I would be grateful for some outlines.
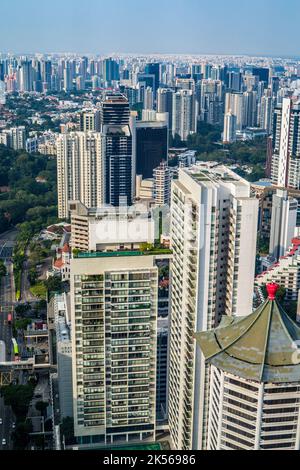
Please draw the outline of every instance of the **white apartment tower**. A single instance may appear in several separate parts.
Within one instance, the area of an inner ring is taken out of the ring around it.
[[[266,90],[264,96],[262,96],[260,104],[259,125],[261,128],[266,130],[269,136],[270,135],[272,134],[273,124],[273,98],[271,94],[270,90]]]
[[[154,108],[154,99],[153,90],[151,87],[147,87],[145,90],[144,99],[144,109],[147,110],[153,110]]]
[[[162,162],[159,167],[154,170],[154,197],[156,206],[159,207],[170,204],[170,200],[171,178],[171,172],[166,162]]]
[[[278,189],[273,196],[271,225],[269,254],[276,260],[285,254],[291,243],[295,235],[295,231],[297,224],[297,219],[298,201],[288,196],[287,191]]]
[[[244,126],[244,97],[243,93],[227,93],[226,95],[225,106],[225,116],[228,112],[232,112],[232,114],[236,116],[236,126],[237,130],[242,130]]]
[[[202,164],[188,169],[179,169],[179,179],[172,182],[171,201],[171,245],[173,252],[173,260],[171,268],[171,306],[169,368],[169,399],[168,408],[170,432],[174,447],[179,450],[193,450],[205,448],[207,437],[209,372],[200,353],[195,346],[194,335],[196,331],[205,331],[217,326],[222,316],[249,315],[252,311],[258,215],[258,201],[250,196],[250,184],[222,165],[215,166]]]
[[[26,148],[26,130],[25,126],[17,126],[19,127],[15,127],[3,130],[0,134],[0,143],[6,146],[15,150],[22,150]]]
[[[103,172],[102,149],[102,141],[100,133],[92,132],[72,132],[68,134],[61,134],[57,139],[57,172],[58,194],[58,212],[59,218],[68,218],[69,214],[68,205],[69,201],[76,200],[80,201],[88,207],[95,207],[100,206],[103,202]]]
[[[274,283],[267,285],[269,297],[252,315],[237,319],[224,318],[220,327],[214,330],[197,334],[196,338],[210,371],[210,385],[209,416],[207,450],[300,450],[300,375],[299,352],[300,328],[289,317],[275,299],[276,291],[279,286]]]
[[[300,189],[300,127],[299,123],[300,115],[300,102],[294,102],[289,98],[284,98],[280,108],[275,109],[274,118],[274,134],[273,139],[274,147],[274,151],[272,159],[272,179],[274,184],[281,187],[286,187],[294,189]]]
[[[236,126],[237,119],[235,115],[230,111],[225,115],[224,120],[224,125],[223,142],[226,143],[231,143],[236,141],[236,132],[237,124]]]
[[[195,95],[193,90],[186,89],[182,89],[173,94],[173,103],[172,130],[173,138],[176,134],[180,136],[181,140],[186,141],[189,135],[196,132],[195,101]]]

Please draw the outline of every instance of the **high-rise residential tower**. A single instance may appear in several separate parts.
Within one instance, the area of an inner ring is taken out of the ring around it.
[[[161,207],[165,205],[169,205],[170,203],[171,176],[171,171],[166,162],[161,162],[160,167],[155,168],[153,173],[154,183],[153,191],[154,195],[155,203],[157,207]]]
[[[169,130],[173,129],[172,128],[173,106],[173,97],[174,91],[173,89],[165,88],[159,88],[157,92],[157,111],[160,113],[168,113],[169,115]]]
[[[300,102],[294,102],[289,98],[284,98],[281,107],[276,108],[274,114],[274,122],[273,126],[274,130],[273,141],[274,150],[272,160],[272,179],[274,184],[281,187],[286,187],[294,189],[300,189]]]
[[[130,115],[128,100],[123,95],[109,93],[105,96],[100,109],[100,117],[96,114],[83,114],[80,119],[80,126],[86,132],[74,132],[60,135],[57,140],[58,207],[59,206],[59,218],[67,218],[69,214],[68,205],[70,201],[78,200],[89,208],[98,207],[102,204],[108,204],[113,206],[126,205],[131,205],[135,191],[135,121]],[[100,132],[89,131],[88,128],[99,127]]]
[[[29,92],[33,91],[33,72],[32,61],[28,60],[26,60],[21,63],[20,74],[20,91],[25,92]]]
[[[271,220],[270,243],[269,254],[276,260],[285,255],[286,252],[291,244],[295,234],[295,230],[297,222],[298,201],[288,196],[287,191],[278,189],[273,196],[272,205],[272,216]]]
[[[69,201],[77,200],[80,201],[88,207],[97,207],[104,203],[103,171],[102,146],[102,138],[100,133],[90,132],[73,132],[66,134],[61,134],[57,139],[57,176],[58,198],[58,212],[59,218],[68,218],[69,214]]]
[[[236,123],[237,119],[235,115],[230,111],[224,115],[224,123],[223,142],[226,143],[231,143],[236,141],[236,131],[237,127]]]
[[[173,259],[171,267],[171,306],[169,368],[169,397],[168,408],[170,432],[174,447],[179,450],[202,449],[206,447],[208,416],[208,396],[209,372],[194,341],[194,332],[214,328],[224,316],[249,315],[252,311],[256,250],[258,213],[258,200],[250,196],[250,184],[223,166],[198,165],[189,169],[179,169],[179,179],[172,182],[171,203],[171,245],[173,252]]]
[[[91,131],[100,132],[100,114],[99,110],[84,110],[78,116],[79,131],[84,132]]]
[[[158,270],[153,256],[133,256],[125,252],[122,257],[119,252],[114,254],[96,253],[71,260],[71,282],[73,345],[73,387],[75,434],[81,442],[111,444],[120,441],[137,441],[147,439],[155,441],[156,392],[156,354]]]
[[[135,179],[136,169],[135,118],[130,116],[130,110],[128,101],[125,96],[119,93],[113,93],[107,92],[101,104],[100,113],[100,127],[102,139],[102,156],[104,168],[103,182],[104,186],[104,202],[113,206],[126,205],[131,205],[132,203],[135,191]]]
[[[173,94],[173,110],[172,133],[174,138],[178,134],[182,141],[186,141],[189,135],[196,132],[195,102],[195,95],[192,90],[182,89]]]

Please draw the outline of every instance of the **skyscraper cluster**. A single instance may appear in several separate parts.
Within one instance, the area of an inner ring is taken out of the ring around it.
[[[72,334],[72,358],[74,429],[78,444],[108,446],[123,442],[155,441],[158,429],[169,430],[172,444],[178,450],[205,449],[299,449],[298,365],[293,363],[293,341],[297,340],[300,330],[276,302],[274,278],[268,288],[268,298],[253,312],[259,213],[259,201],[248,182],[227,167],[214,162],[186,164],[182,161],[174,174],[168,164],[168,140],[172,136],[186,142],[201,122],[224,127],[223,143],[234,142],[246,129],[263,128],[272,143],[271,169],[274,183],[278,188],[272,199],[272,220],[270,226],[270,256],[277,261],[282,258],[295,235],[298,202],[288,194],[288,188],[298,189],[297,159],[298,101],[274,91],[269,69],[254,67],[247,73],[222,67],[192,67],[190,74],[171,77],[175,70],[153,63],[141,71],[136,66],[136,89],[128,84],[133,71],[127,72],[120,88],[104,91],[96,108],[84,110],[77,118],[80,131],[62,134],[58,139],[58,177],[60,217],[71,217],[73,258],[70,263]],[[169,263],[167,309],[169,318],[162,329],[159,314],[159,290],[166,282],[161,272]],[[142,210],[138,205],[146,188],[140,181],[149,182],[153,176],[152,199]],[[163,207],[169,207],[163,215],[168,222],[166,230],[158,211]],[[166,87],[161,86],[162,77],[167,80]],[[153,228],[146,233],[142,227]]]
[[[282,68],[270,60],[210,59],[120,57],[87,57],[53,55],[48,57],[5,57],[0,60],[0,81],[4,97],[14,92],[59,96],[60,112],[72,109],[74,95],[81,98],[79,108],[63,121],[60,133],[55,132],[57,167],[58,216],[70,223],[70,244],[62,248],[61,259],[66,265],[71,291],[52,300],[57,332],[58,376],[62,417],[73,414],[76,447],[91,448],[155,442],[160,431],[169,434],[170,446],[177,450],[223,450],[300,449],[300,373],[297,358],[300,328],[275,298],[280,284],[286,288],[286,299],[297,301],[300,284],[300,233],[297,227],[300,183],[300,69],[288,63]],[[272,179],[251,184],[236,169],[213,161],[198,161],[197,151],[184,148],[201,127],[223,133],[219,146],[227,153],[231,143],[261,135],[268,139],[268,170]],[[20,126],[4,130],[0,135],[0,142],[18,150],[35,140],[25,143],[25,128]],[[261,260],[257,258],[258,230],[268,232],[268,256]],[[269,206],[264,205],[267,190]],[[64,310],[67,320],[59,318]],[[177,163],[172,167],[170,154]]]

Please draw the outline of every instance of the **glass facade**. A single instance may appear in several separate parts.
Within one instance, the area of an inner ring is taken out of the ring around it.
[[[75,427],[77,436],[96,435],[105,435],[105,442],[109,443],[119,440],[129,440],[138,433],[141,439],[148,433],[152,433],[154,439],[156,400],[156,345],[158,278],[158,271],[156,267],[152,269],[132,271],[108,272],[97,275],[74,275],[76,380],[77,397],[75,417]]]

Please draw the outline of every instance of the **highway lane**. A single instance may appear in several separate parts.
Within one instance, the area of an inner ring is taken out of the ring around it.
[[[12,327],[7,322],[8,313],[13,313],[15,298],[13,272],[13,266],[11,260],[6,260],[5,263],[7,270],[7,276],[3,277],[1,282],[0,295],[0,340],[4,341],[6,345],[6,360],[8,361],[12,360]],[[0,424],[0,449],[11,449],[12,445],[11,440],[12,424],[14,420],[11,408],[4,405],[2,397],[0,400],[0,417],[2,420],[2,424]],[[6,438],[6,445],[2,445],[2,440]]]

